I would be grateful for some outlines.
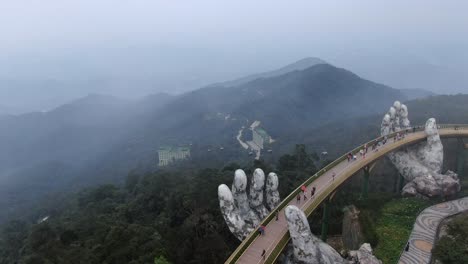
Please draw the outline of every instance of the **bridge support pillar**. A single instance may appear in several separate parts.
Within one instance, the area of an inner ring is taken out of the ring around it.
[[[405,181],[404,177],[400,174],[399,175],[399,182],[398,191],[400,194],[404,186]]]
[[[325,242],[326,242],[328,233],[329,218],[330,202],[328,199],[326,199],[323,204],[323,212],[322,221],[321,240]]]
[[[395,193],[401,193],[401,189],[402,190],[404,186],[404,182],[405,180],[403,176],[402,176],[399,172],[396,178],[395,186],[394,187]]]
[[[468,156],[468,152],[467,145],[462,138],[458,138],[457,158],[457,173],[460,177],[464,177],[465,170],[465,166],[466,160]]]
[[[362,186],[361,199],[367,199],[368,197],[368,189],[370,174],[370,167],[368,166],[366,166],[363,171],[364,171],[364,174]]]

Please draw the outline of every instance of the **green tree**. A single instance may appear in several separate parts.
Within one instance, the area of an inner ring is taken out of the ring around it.
[[[441,238],[436,244],[432,251],[435,258],[443,263],[447,263],[460,264],[468,263],[468,215],[460,215],[455,218],[448,224],[447,235]]]
[[[172,264],[163,256],[157,256],[159,257],[155,257],[154,260],[154,264]]]

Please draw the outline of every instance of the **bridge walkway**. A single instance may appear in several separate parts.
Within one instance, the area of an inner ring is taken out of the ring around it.
[[[426,139],[426,135],[420,126],[415,132],[411,132],[402,139],[398,140],[394,140],[395,133],[388,136],[387,144],[377,147],[375,151],[371,150],[371,145],[382,140],[382,138],[374,139],[366,144],[369,148],[365,158],[360,156],[358,152],[364,147],[362,145],[350,152],[356,153],[357,160],[348,162],[345,155],[336,160],[317,173],[306,181],[307,191],[306,195],[308,198],[305,202],[302,196],[299,204],[296,200],[297,193],[300,193],[300,186],[281,202],[279,206],[279,220],[275,221],[274,212],[272,212],[263,220],[261,224],[267,227],[263,236],[257,234],[257,232],[252,232],[241,244],[225,263],[275,263],[279,255],[286,245],[289,240],[289,235],[287,223],[284,217],[284,211],[287,205],[296,205],[305,212],[307,217],[342,184],[349,178],[366,166],[371,164],[388,153],[404,146],[416,143]],[[440,125],[439,131],[440,137],[468,137],[468,125]],[[310,197],[310,191],[313,186],[317,187],[314,197]],[[267,253],[262,257],[263,250]]]

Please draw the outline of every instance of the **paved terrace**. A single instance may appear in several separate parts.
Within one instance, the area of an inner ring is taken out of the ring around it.
[[[284,215],[284,210],[287,205],[296,205],[304,211],[306,216],[310,216],[319,206],[323,202],[331,196],[337,189],[341,185],[348,179],[368,165],[383,157],[388,153],[408,145],[414,144],[422,141],[426,139],[426,135],[423,130],[423,127],[418,127],[414,133],[412,128],[409,133],[404,139],[394,141],[395,133],[388,136],[387,144],[378,147],[376,152],[371,150],[372,145],[382,141],[381,137],[366,143],[369,148],[369,150],[365,158],[359,156],[358,151],[364,147],[364,144],[351,151],[357,155],[357,160],[350,162],[347,161],[346,154],[331,163],[310,178],[303,184],[307,186],[307,194],[308,198],[305,202],[302,198],[299,204],[296,201],[296,197],[300,190],[300,186],[289,195],[278,205],[280,219],[276,222],[274,216],[274,211],[263,220],[261,224],[266,226],[266,231],[264,236],[259,236],[256,231],[252,232],[233,253],[225,263],[274,263],[290,239],[287,224]],[[453,137],[468,137],[468,125],[439,125],[439,133],[442,138]],[[316,194],[312,199],[310,196],[310,190],[314,185],[316,188]],[[260,256],[265,248],[266,251],[265,260]],[[336,174],[333,180],[332,174]]]
[[[440,223],[446,218],[460,213],[468,211],[468,197],[460,199],[446,202],[429,207],[422,211],[416,220],[411,234],[409,240],[409,251],[403,251],[398,264],[416,264],[431,263],[431,251],[436,241],[436,236],[437,238]]]

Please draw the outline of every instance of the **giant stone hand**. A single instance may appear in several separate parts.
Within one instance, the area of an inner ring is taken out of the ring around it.
[[[448,171],[442,175],[443,153],[443,148],[437,128],[436,121],[434,118],[429,118],[425,125],[425,132],[427,135],[427,141],[408,147],[406,149],[393,152],[387,155],[394,165],[407,182],[402,191],[404,195],[431,197],[439,195],[452,195],[460,190],[460,185],[458,177],[454,172]],[[381,128],[381,135],[385,136],[391,133],[405,130],[410,128],[410,122],[408,118],[408,110],[406,106],[396,101],[385,116],[383,118]]]
[[[265,175],[261,169],[256,169],[251,180],[249,195],[246,191],[247,187],[247,177],[243,170],[238,169],[235,173],[233,184],[230,190],[226,184],[221,184],[218,188],[218,195],[222,214],[231,232],[241,241],[247,237],[258,225],[265,216],[279,204],[280,200],[278,189],[278,177],[274,172],[268,175],[265,185]],[[312,233],[305,215],[297,206],[288,206],[285,210],[285,216],[291,237],[291,242],[287,247],[283,263],[348,263],[333,248],[316,237]],[[356,251],[356,256],[372,256],[372,252],[364,251]],[[263,201],[264,187],[265,187],[266,205]],[[375,258],[376,262],[366,262],[369,263],[381,263]],[[360,263],[358,257],[356,263]]]
[[[363,244],[359,250],[350,252],[350,259],[345,259],[334,249],[329,245],[322,241],[312,234],[310,227],[304,212],[297,207],[292,205],[288,205],[285,210],[285,215],[293,246],[293,252],[292,257],[287,261],[290,263],[308,263],[337,264],[346,263],[375,264],[379,264],[383,263],[373,255],[369,244]]]
[[[222,213],[226,223],[233,234],[241,241],[246,237],[257,227],[261,220],[267,216],[269,212],[275,208],[280,202],[278,187],[278,176],[274,173],[269,173],[265,185],[265,175],[262,169],[256,169],[253,174],[248,195],[246,191],[247,187],[247,176],[243,170],[239,169],[235,171],[234,179],[231,190],[226,184],[221,184],[218,188],[218,196]],[[264,188],[266,193],[266,204],[264,204]]]

